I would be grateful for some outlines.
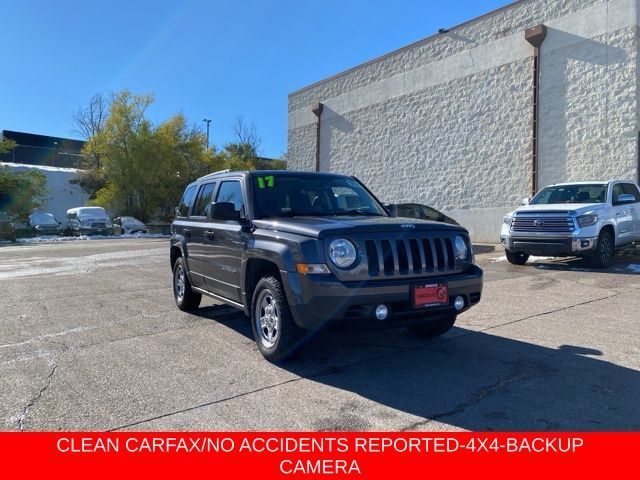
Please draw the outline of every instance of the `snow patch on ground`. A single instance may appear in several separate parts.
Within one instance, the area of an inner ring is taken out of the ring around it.
[[[0,272],[0,280],[6,279],[38,276],[43,275],[70,275],[87,274],[101,268],[123,268],[127,269],[142,268],[147,265],[166,262],[167,248],[154,248],[150,249],[129,251],[120,251],[83,256],[50,258],[36,257],[27,262],[22,259],[10,260],[3,262]]]
[[[539,256],[541,257],[534,256],[530,256],[528,261],[546,261],[555,259],[557,257],[545,257]],[[491,259],[492,263],[496,263],[500,262],[507,261],[507,259],[506,255],[501,257],[493,258]]]
[[[46,243],[51,243],[68,241],[87,240],[110,240],[123,239],[146,238],[169,238],[169,235],[159,234],[149,234],[137,233],[135,234],[131,234],[115,235],[111,236],[107,235],[99,235],[85,236],[87,235],[62,237],[60,236],[42,236],[27,238],[21,238],[17,239],[17,243],[25,244]]]

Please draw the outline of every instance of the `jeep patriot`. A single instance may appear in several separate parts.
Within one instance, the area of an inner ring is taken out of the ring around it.
[[[483,271],[475,264],[469,233],[463,227],[425,220],[392,217],[370,191],[356,178],[337,174],[284,171],[225,172],[207,175],[187,186],[171,226],[170,259],[173,275],[173,289],[177,307],[186,311],[198,308],[203,294],[242,310],[250,319],[257,346],[268,361],[282,361],[296,353],[309,333],[334,324],[357,328],[396,327],[403,326],[416,335],[431,337],[443,334],[453,326],[457,316],[480,301]]]

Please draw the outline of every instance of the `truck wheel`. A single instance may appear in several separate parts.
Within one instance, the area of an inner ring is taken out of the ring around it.
[[[594,255],[590,259],[590,265],[595,268],[606,268],[610,265],[614,255],[615,248],[612,236],[607,230],[601,232],[598,238],[597,245]]]
[[[186,265],[182,257],[178,257],[174,265],[173,284],[174,298],[179,309],[183,311],[190,311],[198,308],[201,301],[202,295],[193,291],[187,274]]]
[[[456,314],[452,314],[443,318],[426,323],[420,324],[410,325],[406,327],[409,332],[416,336],[424,338],[431,338],[439,336],[449,331],[453,326],[456,320],[457,316]]]
[[[507,250],[505,250],[506,256],[509,263],[516,265],[523,265],[529,260],[529,255],[521,252],[514,252]]]
[[[257,284],[253,292],[251,316],[253,333],[259,350],[266,360],[273,362],[284,361],[291,358],[299,351],[303,330],[298,327],[294,321],[286,298],[280,280],[272,276],[264,276]]]

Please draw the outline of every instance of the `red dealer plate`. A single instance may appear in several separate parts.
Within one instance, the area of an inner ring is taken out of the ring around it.
[[[449,301],[448,288],[446,284],[428,284],[424,285],[416,285],[413,290],[413,299],[414,307],[424,307],[448,305]]]

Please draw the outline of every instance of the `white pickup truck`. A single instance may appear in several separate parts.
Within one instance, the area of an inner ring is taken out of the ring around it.
[[[522,266],[531,255],[556,256],[575,256],[588,257],[593,267],[604,268],[609,265],[617,248],[640,242],[640,189],[635,181],[602,181],[558,184],[545,187],[529,201],[523,201],[523,206],[505,216],[501,232],[501,242],[505,249],[508,262]]]

